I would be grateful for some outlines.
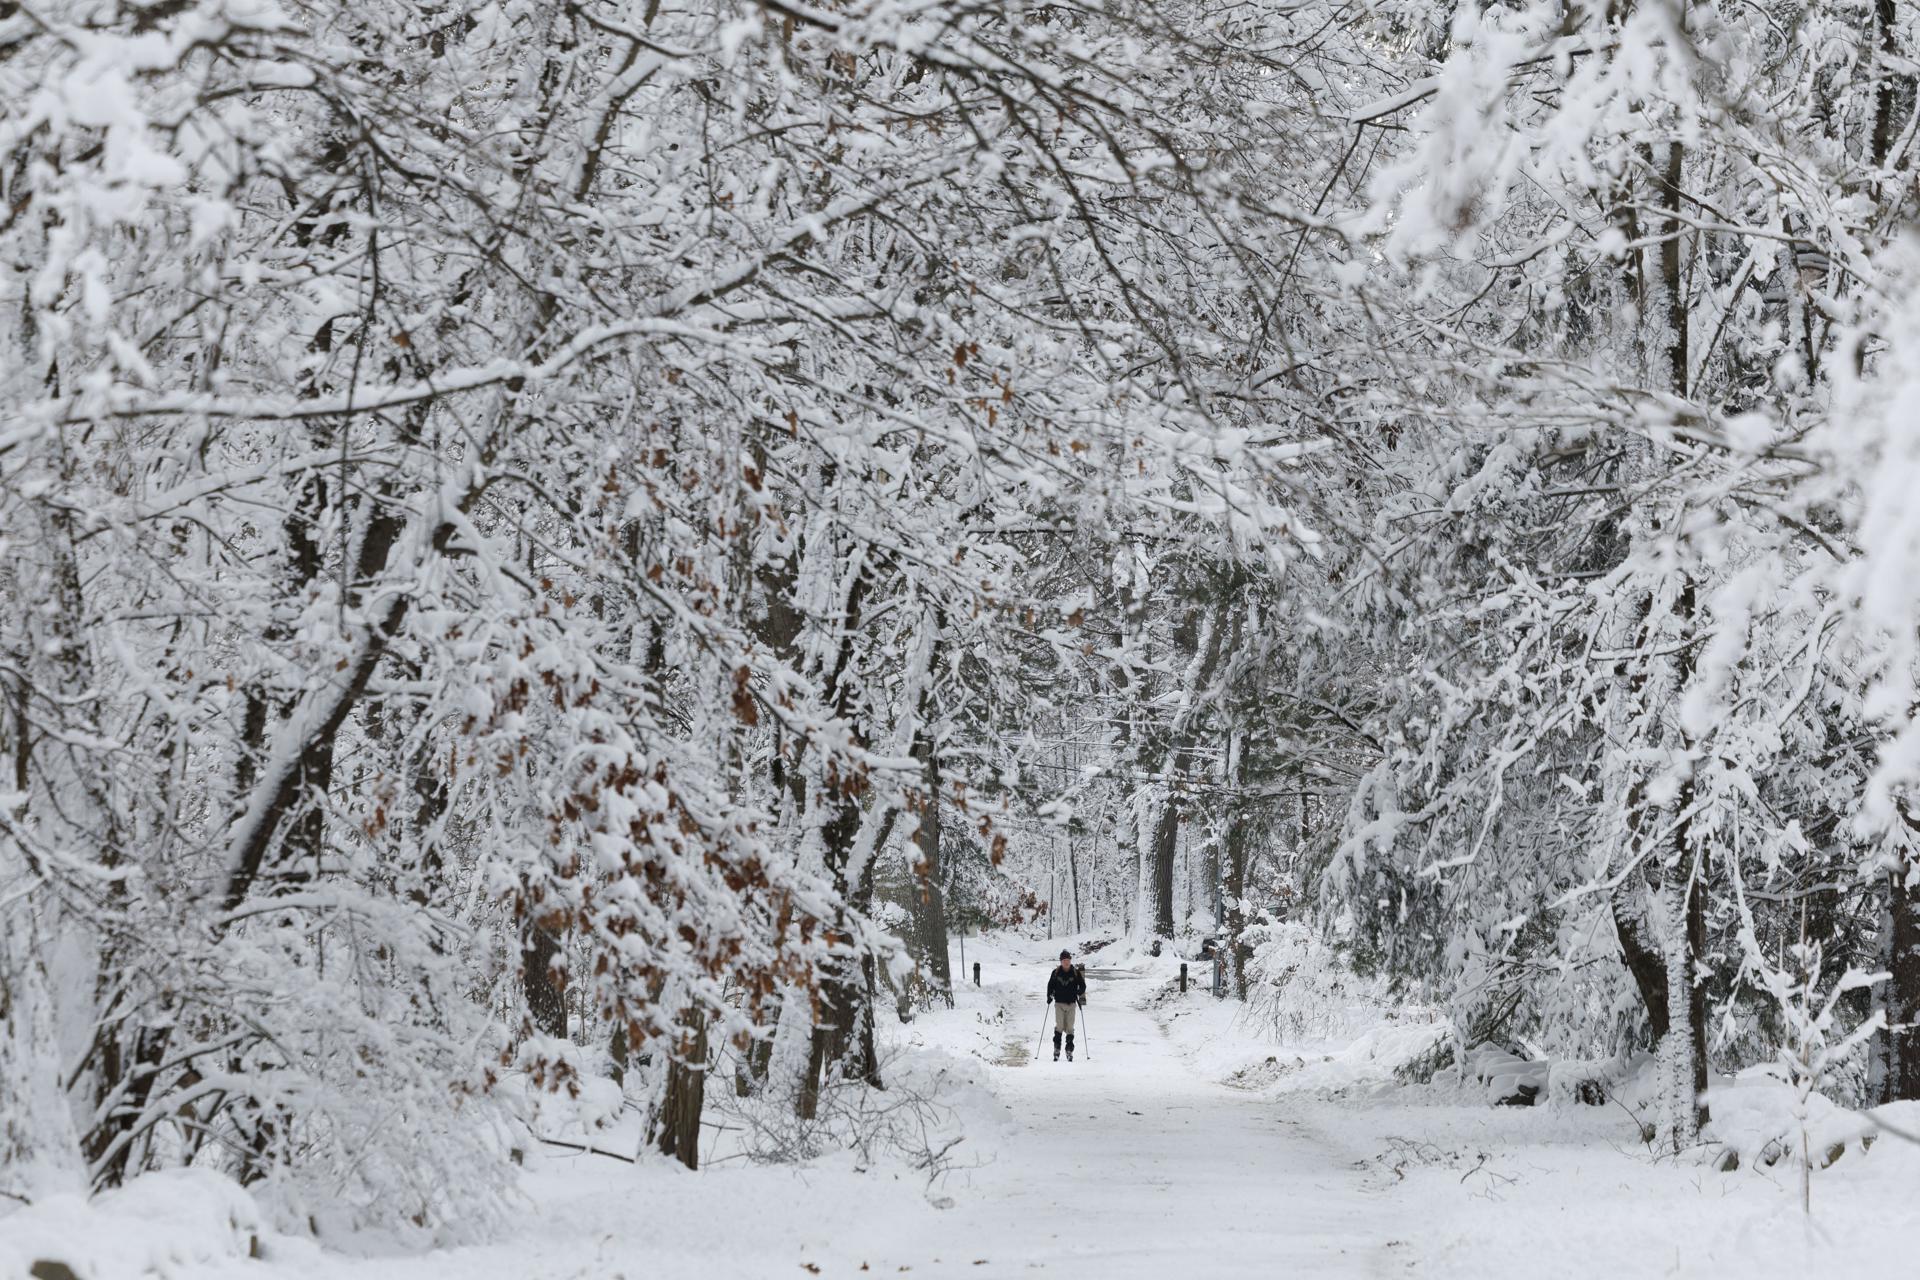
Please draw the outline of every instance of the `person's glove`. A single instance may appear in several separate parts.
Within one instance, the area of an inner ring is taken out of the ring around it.
[[[1082,997],[1078,1002],[1079,1007],[1082,1008],[1086,1007],[1086,1000]]]
[[[1047,1002],[1050,1006],[1054,1002],[1052,997],[1048,995]]]

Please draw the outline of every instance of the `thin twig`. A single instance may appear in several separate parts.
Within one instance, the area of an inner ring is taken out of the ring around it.
[[[539,1136],[537,1140],[545,1144],[585,1153],[599,1155],[633,1164],[639,1163],[635,1157],[628,1156],[587,1145]]]

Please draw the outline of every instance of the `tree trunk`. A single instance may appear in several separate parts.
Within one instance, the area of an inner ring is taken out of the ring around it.
[[[1171,776],[1164,782],[1162,799],[1154,815],[1143,884],[1144,904],[1154,936],[1174,937],[1174,870],[1184,806],[1179,788],[1194,766],[1194,750],[1200,718],[1199,702],[1211,684],[1222,651],[1223,625],[1198,607],[1189,616],[1187,627],[1195,637],[1184,681],[1183,704],[1170,730],[1169,749],[1160,762]],[[1232,591],[1222,592],[1221,607],[1231,607]]]
[[[704,1013],[696,1007],[688,1010],[682,1019],[690,1031],[668,1065],[664,1099],[656,1120],[656,1141],[662,1155],[678,1158],[688,1169],[698,1168],[699,1133],[707,1071],[707,1026]]]
[[[1669,1026],[1659,1043],[1658,1060],[1667,1099],[1667,1115],[1662,1126],[1665,1140],[1676,1153],[1694,1144],[1710,1116],[1704,1098],[1707,1085],[1706,1017],[1704,989],[1693,971],[1705,945],[1703,893],[1695,876],[1661,886],[1657,899],[1663,919],[1663,953]],[[1675,1011],[1683,1011],[1682,1020],[1675,1020]]]
[[[1689,770],[1669,808],[1656,811],[1643,806],[1644,782],[1636,781],[1628,796],[1630,847],[1640,857],[1653,916],[1658,924],[1658,962],[1665,994],[1661,1001],[1648,997],[1646,935],[1630,927],[1622,932],[1622,944],[1648,1007],[1650,1027],[1654,1025],[1656,1009],[1664,1005],[1664,1027],[1654,1027],[1663,1094],[1663,1137],[1675,1152],[1693,1144],[1709,1118],[1704,1096],[1708,1082],[1705,992],[1696,971],[1706,948],[1704,900],[1708,861],[1706,850],[1695,846],[1689,813],[1697,792]],[[1663,641],[1692,634],[1696,596],[1691,581],[1686,581],[1671,606],[1676,630],[1659,636]],[[1667,692],[1676,699],[1694,675],[1691,648],[1673,657],[1663,679]],[[1661,813],[1672,815],[1667,849],[1644,848],[1644,842],[1654,837]],[[1675,748],[1682,755],[1691,753],[1694,743],[1679,731]],[[1655,626],[1644,629],[1649,641],[1656,636]],[[1666,699],[1648,698],[1656,707]]]
[[[828,963],[821,986],[821,1005],[826,1019],[815,1030],[808,1094],[815,1105],[828,1068],[837,1070],[841,1078],[859,1079],[872,1088],[883,1088],[875,1040],[874,1009],[877,992],[876,969],[872,953],[863,952],[855,964],[850,956],[838,956]],[[856,911],[865,913],[871,906],[874,860],[870,851],[851,885],[842,885],[843,899]],[[880,819],[876,835],[866,847],[870,850],[885,845],[895,817],[890,812]],[[852,823],[858,829],[860,812],[854,805]]]
[[[1645,891],[1638,879],[1631,879],[1614,889],[1610,897],[1611,913],[1626,965],[1640,995],[1646,1012],[1652,1044],[1657,1047],[1666,1036],[1669,1024],[1666,973],[1657,938],[1652,933],[1645,911]]]
[[[776,987],[774,992],[762,1002],[761,1011],[763,1033],[756,1036],[749,1044],[744,1053],[744,1074],[737,1091],[743,1096],[757,1092],[763,1088],[771,1073],[777,1033],[782,1020],[784,1001],[781,989]]]
[[[1655,1052],[1662,1093],[1661,1134],[1674,1152],[1693,1144],[1709,1117],[1704,1097],[1708,1082],[1705,991],[1694,970],[1705,948],[1704,866],[1696,867],[1685,850],[1688,823],[1682,822],[1674,835],[1676,859],[1651,880],[1636,875],[1613,892],[1610,907],[1625,962],[1642,999]],[[1641,813],[1632,820],[1635,832],[1654,821],[1650,814]],[[1692,787],[1686,786],[1675,812],[1682,812],[1691,799]]]
[[[1182,814],[1180,800],[1170,788],[1160,805],[1151,843],[1151,876],[1149,897],[1151,929],[1155,936],[1169,938],[1174,937],[1174,866]]]
[[[1665,201],[1660,230],[1662,312],[1666,328],[1664,352],[1667,389],[1677,396],[1687,396],[1689,384],[1689,309],[1684,295],[1682,226],[1677,215],[1682,199],[1681,187],[1684,169],[1684,146],[1677,141],[1668,143],[1661,177],[1662,195]]]
[[[1202,874],[1206,887],[1206,900],[1212,929],[1217,934],[1224,924],[1222,834],[1217,828],[1207,845]]]
[[[825,1077],[829,1048],[829,1038],[825,1027],[815,1025],[811,1035],[808,1060],[797,1100],[796,1112],[800,1119],[809,1121],[817,1119],[822,1086]]]
[[[629,1046],[626,1026],[624,1022],[616,1021],[610,1037],[608,1053],[610,1077],[616,1085],[624,1087],[629,1064]]]
[[[918,854],[913,866],[914,880],[911,892],[913,926],[913,953],[920,976],[933,995],[942,999],[950,1009],[953,1005],[952,981],[942,876],[940,806],[942,777],[935,741],[937,727],[931,722],[934,703],[930,690],[922,694],[919,724],[910,754],[920,763],[925,796],[918,816],[920,825],[914,836]]]
[[[1898,99],[1912,96],[1915,77],[1894,75],[1891,69],[1898,64],[1900,57],[1897,23],[1897,0],[1875,0],[1875,21],[1880,79],[1875,92],[1874,120],[1869,142],[1871,164],[1877,169],[1885,166],[1896,137],[1896,104]]]
[[[1245,905],[1248,865],[1251,848],[1251,833],[1240,806],[1236,805],[1229,812],[1227,828],[1224,838],[1225,914],[1225,945],[1228,950],[1231,983],[1236,997],[1244,1001],[1247,995],[1246,968],[1252,951],[1244,936],[1249,923]]]
[[[1084,928],[1081,912],[1081,902],[1077,876],[1077,866],[1074,840],[1069,833],[1067,845],[1069,882],[1073,905],[1075,932],[1079,934]]]
[[[1692,1143],[1710,1118],[1704,1097],[1708,1082],[1705,991],[1695,971],[1706,947],[1704,903],[1708,862],[1705,848],[1694,849],[1688,812],[1696,794],[1690,769],[1672,806],[1676,817],[1671,858],[1665,870],[1666,958],[1669,1026],[1662,1053],[1671,1060],[1670,1095],[1674,1110],[1671,1139],[1676,1150]],[[1689,307],[1684,288],[1683,231],[1679,211],[1683,198],[1685,147],[1677,140],[1668,142],[1662,174],[1661,277],[1665,323],[1667,390],[1683,398],[1689,392]],[[1694,582],[1685,577],[1672,607],[1678,636],[1691,638],[1695,630],[1697,603]],[[1694,651],[1689,647],[1673,657],[1675,695],[1683,692],[1694,675]],[[1694,745],[1681,730],[1680,750],[1690,753]]]
[[[1920,1100],[1920,895],[1906,885],[1911,865],[1904,861],[1887,876],[1887,900],[1881,915],[1882,963],[1890,978],[1876,991],[1876,1003],[1887,1027],[1876,1039],[1870,1065],[1869,1091],[1873,1103]]]
[[[1708,1077],[1705,994],[1696,971],[1705,949],[1705,879],[1709,864],[1706,847],[1696,847],[1689,812],[1696,794],[1688,758],[1696,746],[1683,727],[1666,728],[1666,719],[1694,676],[1692,649],[1681,643],[1670,657],[1655,658],[1628,682],[1641,719],[1640,746],[1661,748],[1681,763],[1684,776],[1672,804],[1656,810],[1645,804],[1646,777],[1635,778],[1624,799],[1628,851],[1641,867],[1640,884],[1616,894],[1611,906],[1624,957],[1646,1006],[1660,1071],[1662,1140],[1676,1151],[1693,1144],[1709,1117],[1704,1098]],[[1685,147],[1674,139],[1657,155],[1651,144],[1640,151],[1643,164],[1653,170],[1659,203],[1654,229],[1658,250],[1656,279],[1629,280],[1629,286],[1646,295],[1652,324],[1643,348],[1648,383],[1683,398],[1689,391],[1689,307],[1685,289],[1684,225],[1678,213],[1684,198]],[[1669,609],[1661,612],[1650,594],[1637,629],[1640,643],[1658,650],[1695,637],[1697,604],[1693,580],[1683,576]],[[1649,848],[1664,815],[1671,824],[1667,848]],[[1686,514],[1678,510],[1662,515],[1677,529]],[[1636,441],[1629,456],[1644,455],[1645,444]]]
[[[876,979],[870,954],[856,959],[843,950],[823,963],[819,998],[820,1018],[813,1029],[807,1072],[799,1097],[799,1113],[803,1119],[816,1118],[821,1090],[830,1066],[839,1066],[843,1075],[857,1076],[876,1088],[881,1087],[872,1023],[872,994]],[[864,814],[853,779],[846,779],[838,788],[823,782],[813,799],[825,809],[820,834],[825,869],[841,902],[861,912],[871,901],[875,851],[885,843],[894,815],[889,811],[861,860],[858,840]],[[858,571],[848,590],[835,662],[826,683],[827,698],[837,717],[848,724],[854,747],[867,748],[867,736],[856,719],[851,674],[854,637],[861,625],[863,605],[871,580],[868,571]],[[844,920],[834,919],[831,931],[845,942]]]
[[[565,976],[553,963],[560,955],[559,941],[553,932],[531,919],[526,922],[522,942],[522,984],[529,1014],[535,1030],[544,1035],[565,1038],[567,1034],[567,1021],[564,1002]]]
[[[1903,855],[1889,874],[1880,925],[1882,964],[1890,979],[1875,991],[1875,1002],[1887,1026],[1874,1041],[1870,1060],[1869,1095],[1875,1103],[1920,1099],[1920,888],[1910,887],[1912,861]],[[1876,170],[1886,165],[1896,136],[1896,104],[1903,99],[1911,103],[1915,95],[1915,76],[1897,76],[1890,70],[1900,60],[1896,0],[1874,0],[1880,80],[1876,89],[1870,160]],[[1920,834],[1920,824],[1902,803],[1900,812],[1910,838]],[[1856,344],[1856,373],[1864,368],[1866,343]],[[1882,193],[1883,201],[1895,194],[1891,189]]]

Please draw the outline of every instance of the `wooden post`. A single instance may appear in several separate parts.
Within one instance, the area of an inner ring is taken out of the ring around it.
[[[1188,980],[1188,966],[1186,962],[1181,962],[1179,970],[1179,991],[1183,995],[1187,992]]]
[[[979,961],[973,963],[972,969],[973,979],[977,988],[981,983],[981,966]]]

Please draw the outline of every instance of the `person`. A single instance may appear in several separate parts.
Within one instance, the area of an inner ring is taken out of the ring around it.
[[[1083,971],[1073,965],[1071,951],[1063,949],[1060,953],[1058,967],[1050,973],[1047,989],[1047,1001],[1055,1008],[1054,1060],[1059,1061],[1063,1034],[1067,1061],[1073,1061],[1075,1017],[1077,1008],[1084,1007],[1087,988]]]

